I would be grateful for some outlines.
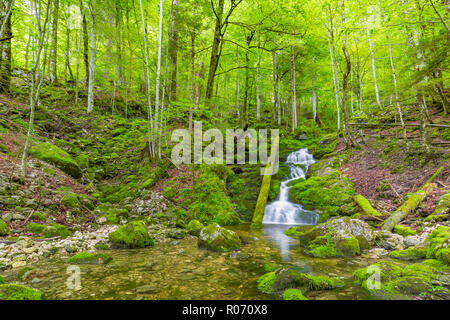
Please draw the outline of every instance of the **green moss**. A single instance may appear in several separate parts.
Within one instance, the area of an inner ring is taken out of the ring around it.
[[[329,276],[316,276],[300,272],[291,268],[279,270],[276,274],[277,278],[273,286],[275,291],[283,290],[288,288],[305,287],[311,290],[330,290],[344,285],[344,283],[341,279],[328,277]]]
[[[263,293],[271,293],[275,292],[275,290],[274,286],[276,281],[277,281],[277,277],[275,272],[269,272],[260,277],[257,281],[257,289]]]
[[[0,236],[6,236],[10,234],[10,230],[9,228],[4,221],[0,219]]]
[[[394,229],[393,230],[394,233],[401,235],[405,237],[413,235],[415,235],[417,232],[409,227],[408,227],[401,225],[395,225]]]
[[[379,216],[383,215],[376,210],[375,210],[367,199],[361,195],[358,194],[353,197],[354,200],[363,211],[366,215]]]
[[[27,287],[21,285],[13,284],[2,284],[0,287],[0,300],[43,300],[43,295],[40,291]]]
[[[235,232],[219,226],[216,222],[202,229],[201,229],[198,241],[198,247],[220,252],[227,252],[239,249],[241,245],[241,240]]]
[[[274,263],[268,263],[263,265],[263,269],[266,273],[270,272],[274,272],[279,270],[283,267],[281,265]]]
[[[77,208],[79,207],[79,203],[77,194],[73,193],[67,193],[61,200],[61,202],[65,207],[70,208]]]
[[[67,260],[67,263],[74,264],[105,264],[111,261],[112,260],[110,256],[106,254],[97,254],[85,252],[81,252],[73,256]]]
[[[448,265],[450,265],[450,248],[442,248],[438,250],[437,250],[435,254],[436,258],[437,259],[442,262]]]
[[[444,226],[439,226],[433,230],[431,234],[427,237],[426,242],[429,243],[429,248],[427,254],[427,258],[429,259],[436,258],[436,254],[438,250],[442,249],[444,244],[449,242],[450,234],[450,227]]]
[[[75,161],[68,153],[61,149],[56,146],[49,143],[42,143],[37,145],[30,148],[30,154],[34,157],[54,165],[63,171],[75,178],[81,178],[81,170],[79,166]]]
[[[187,226],[187,229],[189,233],[197,236],[200,234],[200,230],[205,227],[204,226],[200,221],[194,219],[189,222]]]
[[[392,251],[389,253],[389,257],[401,260],[407,260],[405,261],[411,260],[415,260],[426,259],[427,250],[428,249],[412,247],[404,250],[398,250]]]
[[[319,222],[326,221],[330,216],[343,215],[350,215],[357,212],[357,208],[353,198],[355,191],[352,182],[346,177],[341,175],[340,171],[334,170],[328,170],[328,172],[320,176],[314,176],[306,180],[297,180],[293,182],[293,185],[289,192],[290,198],[293,202],[301,204],[308,210],[314,210],[321,213]]]
[[[304,297],[300,289],[289,289],[285,291],[283,295],[283,300],[309,300],[305,297]]]
[[[303,233],[301,232],[299,227],[292,227],[285,231],[284,230],[284,234],[290,237],[295,238],[299,238],[299,236]]]
[[[427,259],[422,262],[423,265],[426,265],[434,268],[439,271],[450,271],[450,266],[436,259]]]
[[[154,241],[149,234],[147,229],[142,221],[135,221],[127,224],[119,228],[115,231],[110,233],[108,237],[110,242],[116,247],[129,248],[141,248],[150,246],[154,245]]]
[[[3,284],[7,283],[6,282],[6,281],[1,275],[0,278],[0,285]]]
[[[173,199],[175,196],[175,192],[173,188],[171,187],[166,187],[163,192],[163,195],[168,198],[171,199]]]
[[[46,225],[34,223],[29,223],[26,227],[26,231],[31,233],[38,234],[42,234],[46,237],[49,238],[59,236],[62,238],[66,238],[72,234],[73,233],[64,226],[56,223],[54,223],[48,226]]]
[[[348,238],[344,238],[338,241],[336,245],[337,248],[341,255],[345,256],[346,257],[351,257],[362,254],[361,253],[361,252],[358,239],[354,237],[350,237]]]
[[[321,245],[313,244],[309,245],[306,249],[306,253],[307,253],[315,257],[322,258],[328,258],[339,257],[342,255],[341,254],[336,247],[337,246],[333,243],[327,243],[329,244]]]
[[[183,193],[185,203],[186,203],[193,218],[204,224],[217,223],[223,226],[241,224],[241,220],[239,215],[235,210],[233,203],[226,193],[225,183],[216,176],[209,172],[204,172],[192,189],[184,189],[182,193]]]

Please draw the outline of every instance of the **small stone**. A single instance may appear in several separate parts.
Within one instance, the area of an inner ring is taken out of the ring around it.
[[[158,293],[159,291],[159,290],[156,286],[152,285],[146,285],[136,288],[136,293],[141,294],[151,294]]]
[[[12,268],[18,268],[26,266],[26,262],[24,261],[16,261],[12,263]]]

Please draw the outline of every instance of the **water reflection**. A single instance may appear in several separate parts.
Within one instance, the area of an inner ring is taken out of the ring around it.
[[[269,241],[275,245],[279,248],[281,257],[283,261],[289,261],[290,257],[289,252],[295,247],[299,247],[299,242],[292,238],[285,235],[283,232],[292,227],[292,225],[274,224],[264,224],[262,229],[264,238]]]

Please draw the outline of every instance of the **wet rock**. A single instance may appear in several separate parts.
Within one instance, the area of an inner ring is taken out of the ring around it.
[[[198,243],[199,248],[203,248],[214,251],[222,252],[226,252],[239,249],[241,245],[241,240],[235,232],[222,227],[218,223],[214,223],[202,229],[199,236]]]
[[[40,291],[27,287],[21,285],[13,284],[4,284],[0,286],[0,300],[42,300],[43,295]]]
[[[423,244],[424,241],[425,240],[418,236],[409,236],[405,237],[403,242],[404,242],[405,247],[409,247],[418,246],[422,244]]]
[[[234,252],[230,253],[229,257],[232,259],[241,260],[241,261],[246,260],[247,260],[251,257],[250,256],[244,253],[240,252]]]
[[[188,232],[193,235],[197,236],[200,234],[200,230],[205,227],[204,226],[200,221],[193,219],[195,220],[192,220],[188,223],[187,228]]]
[[[109,263],[112,259],[109,255],[105,254],[97,254],[85,252],[82,252],[78,254],[74,256],[73,256],[67,260],[67,263],[72,264],[104,264]]]
[[[375,231],[376,243],[377,241],[377,246],[385,249],[390,251],[393,250],[402,250],[405,248],[404,241],[402,236],[385,230]]]
[[[182,239],[186,237],[187,233],[185,230],[179,229],[171,229],[167,234],[168,237],[174,239]]]

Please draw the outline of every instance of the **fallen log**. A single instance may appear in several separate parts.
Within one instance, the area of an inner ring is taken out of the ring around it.
[[[279,137],[277,138],[272,145],[271,152],[271,159],[268,163],[265,169],[262,183],[259,196],[257,202],[253,216],[252,220],[251,229],[262,229],[262,222],[264,217],[265,209],[270,189],[271,179],[273,172],[274,167],[273,166],[278,156]]]
[[[420,204],[437,186],[436,184],[432,183],[433,181],[439,174],[443,169],[441,166],[436,172],[417,192],[410,196],[408,200],[403,203],[403,205],[390,215],[390,217],[386,220],[382,226],[382,230],[392,231],[396,224],[400,223],[403,220],[419,206]]]

